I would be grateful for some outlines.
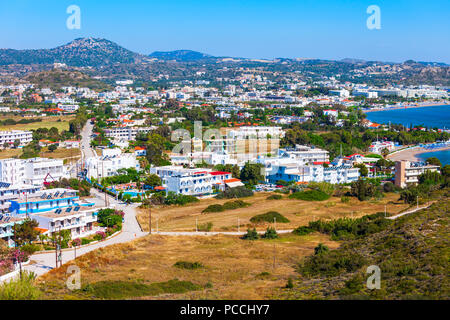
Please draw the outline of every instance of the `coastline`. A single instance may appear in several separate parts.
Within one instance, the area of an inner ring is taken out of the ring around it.
[[[397,152],[395,152],[387,156],[387,159],[394,161],[406,160],[414,162],[417,161],[421,161],[421,159],[417,156],[424,153],[441,151],[450,150],[450,145],[445,147],[434,149],[432,150],[421,147],[417,147],[409,149],[402,150]]]
[[[364,114],[365,113],[375,112],[382,111],[396,110],[411,109],[427,107],[444,106],[450,106],[450,102],[442,102],[438,103],[428,103],[420,105],[413,105],[399,106],[384,108],[374,108],[367,110],[362,110]]]

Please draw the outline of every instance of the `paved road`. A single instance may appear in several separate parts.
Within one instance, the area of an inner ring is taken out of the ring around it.
[[[85,254],[94,250],[114,244],[127,242],[146,235],[141,229],[136,219],[136,210],[137,204],[127,205],[118,201],[113,197],[107,195],[108,205],[119,210],[123,210],[125,213],[123,228],[121,233],[104,241],[77,249],[77,257]],[[31,271],[35,272],[38,276],[43,274],[55,267],[56,262],[55,251],[50,251],[52,252],[31,255],[30,260],[37,262],[24,267],[25,270]],[[90,147],[90,143],[93,126],[89,120],[81,132],[82,138],[81,142],[83,158],[96,156],[95,151]],[[92,187],[91,192],[94,197],[93,201],[100,206],[105,206],[105,194],[93,188]],[[69,262],[75,258],[75,251],[71,249],[62,251],[62,259],[63,263]]]
[[[409,211],[404,212],[387,218],[387,219],[394,220],[398,218],[406,215],[409,214],[416,212],[420,210],[425,209],[431,206],[434,203],[432,203],[425,206],[416,208]]]
[[[77,249],[77,257],[81,256],[91,251],[111,245],[130,241],[149,234],[141,231],[140,227],[136,219],[136,210],[137,204],[129,205],[125,205],[118,202],[110,196],[108,200],[111,206],[114,206],[116,209],[125,211],[125,220],[121,233],[104,241]],[[24,267],[25,270],[31,271],[35,272],[38,276],[43,274],[55,267],[56,259],[54,250],[50,252],[32,255],[30,258],[31,261],[35,261],[35,263]],[[63,250],[62,255],[62,259],[63,263],[67,263],[75,258],[75,253],[73,249]],[[91,189],[96,197],[102,202],[104,198],[104,195],[96,190]]]
[[[81,133],[82,138],[81,141],[81,149],[82,157],[83,159],[91,157],[96,157],[97,155],[95,151],[90,147],[90,141],[92,140],[91,136],[93,132],[93,129],[94,125],[88,120]]]

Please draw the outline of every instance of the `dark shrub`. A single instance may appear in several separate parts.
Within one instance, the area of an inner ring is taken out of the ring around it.
[[[219,212],[223,212],[225,210],[223,206],[219,204],[214,204],[209,206],[202,211],[202,213]]]
[[[216,197],[218,199],[225,199],[240,198],[253,196],[253,191],[248,189],[244,186],[240,186],[240,187],[231,188],[219,193]]]
[[[274,222],[274,218],[277,223],[287,223],[291,221],[279,213],[274,211],[271,211],[264,214],[256,215],[249,220],[253,223],[258,223],[267,222],[271,223]]]
[[[282,195],[276,194],[272,195],[271,195],[266,198],[268,200],[279,200],[283,198]]]
[[[313,232],[314,230],[306,226],[301,226],[293,230],[293,233],[300,236],[309,234]]]
[[[294,199],[308,201],[323,201],[329,199],[330,197],[329,195],[321,191],[317,190],[307,190],[309,191],[298,192],[294,193],[289,196],[290,199]]]
[[[255,227],[253,230],[249,229],[248,229],[246,234],[242,237],[242,239],[247,240],[255,240],[259,239],[259,235],[256,230]]]
[[[263,234],[263,238],[268,239],[274,239],[278,238],[278,235],[275,229],[270,227],[268,227],[264,235]]]
[[[193,269],[203,268],[203,266],[201,263],[197,262],[177,261],[174,265],[176,267],[182,269],[195,270]]]
[[[393,183],[391,182],[386,182],[383,186],[383,191],[387,193],[392,192],[396,191],[395,190],[395,187]]]

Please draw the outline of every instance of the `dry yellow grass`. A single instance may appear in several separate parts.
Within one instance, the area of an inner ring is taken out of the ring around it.
[[[253,216],[271,211],[276,211],[288,218],[291,223],[277,223],[277,229],[291,229],[306,224],[310,221],[320,219],[329,220],[344,217],[360,217],[365,215],[383,211],[386,203],[388,213],[397,213],[409,206],[398,201],[399,196],[395,194],[389,194],[379,201],[367,201],[361,202],[353,197],[349,203],[342,203],[339,198],[333,197],[326,201],[316,202],[289,199],[284,194],[282,200],[265,200],[272,193],[257,193],[255,196],[243,199],[246,202],[251,203],[250,207],[214,213],[201,213],[205,208],[212,204],[222,204],[228,200],[206,199],[196,203],[185,206],[158,207],[152,209],[152,228],[155,229],[157,224],[160,231],[195,231],[196,219],[200,225],[212,221],[214,231],[237,231],[238,217],[240,222],[240,230],[245,232],[245,228],[252,225],[250,220]],[[139,209],[138,220],[144,230],[148,230],[148,209]],[[268,224],[256,226],[260,230],[265,229]]]
[[[48,151],[48,147],[45,147],[40,154],[41,157],[49,158],[54,159],[60,159],[73,158],[75,159],[81,157],[81,153],[80,149],[72,148],[74,149],[59,148],[52,152]]]
[[[72,116],[50,116],[48,117],[42,118],[42,121],[25,124],[21,124],[11,125],[0,127],[0,131],[19,130],[35,130],[39,128],[46,128],[51,129],[49,128],[56,127],[60,131],[65,130],[69,130],[69,121],[75,118]],[[3,120],[10,118],[16,120],[25,119],[20,117],[11,117],[7,116],[2,119]]]
[[[168,281],[175,278],[204,286],[208,282],[212,283],[213,288],[181,294],[166,295],[158,299],[266,299],[271,297],[275,290],[284,286],[288,278],[295,275],[295,266],[304,257],[311,254],[318,243],[324,243],[331,248],[336,248],[338,244],[329,240],[326,235],[314,234],[302,237],[289,234],[275,240],[246,241],[232,236],[190,237],[172,237],[153,235],[125,244],[120,244],[97,250],[81,257],[68,265],[75,263],[81,269],[82,285],[106,280],[141,281],[148,283]],[[67,264],[61,268],[53,270],[38,280],[45,290],[47,299],[78,298],[82,297],[68,291],[65,287]],[[174,267],[177,261],[201,262],[205,267],[195,270],[187,270]],[[258,276],[263,272],[271,273],[265,276]]]
[[[0,159],[5,159],[17,157],[22,153],[22,150],[20,149],[5,149],[0,151]]]
[[[41,152],[39,156],[41,157],[55,159],[67,159],[71,162],[76,161],[81,155],[80,149],[71,149],[59,148],[53,152],[48,151],[48,147],[44,147]],[[22,154],[22,149],[5,149],[0,151],[0,159],[4,159],[18,157]]]

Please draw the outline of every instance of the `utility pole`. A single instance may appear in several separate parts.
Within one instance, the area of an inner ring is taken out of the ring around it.
[[[22,273],[21,256],[20,258],[21,253],[20,249],[16,249],[17,255],[17,259],[19,264],[20,274],[20,279],[22,279]],[[14,244],[15,248],[17,248],[16,235],[16,223],[14,222],[13,230],[14,232]]]
[[[55,234],[54,246],[55,244],[55,265],[56,267],[54,268],[58,268],[58,246],[56,236]],[[56,231],[56,228],[55,229]]]
[[[149,206],[149,234],[151,234],[151,224],[152,226],[151,219],[151,203]]]
[[[275,270],[276,264],[276,247],[274,243],[273,258],[273,270]]]

